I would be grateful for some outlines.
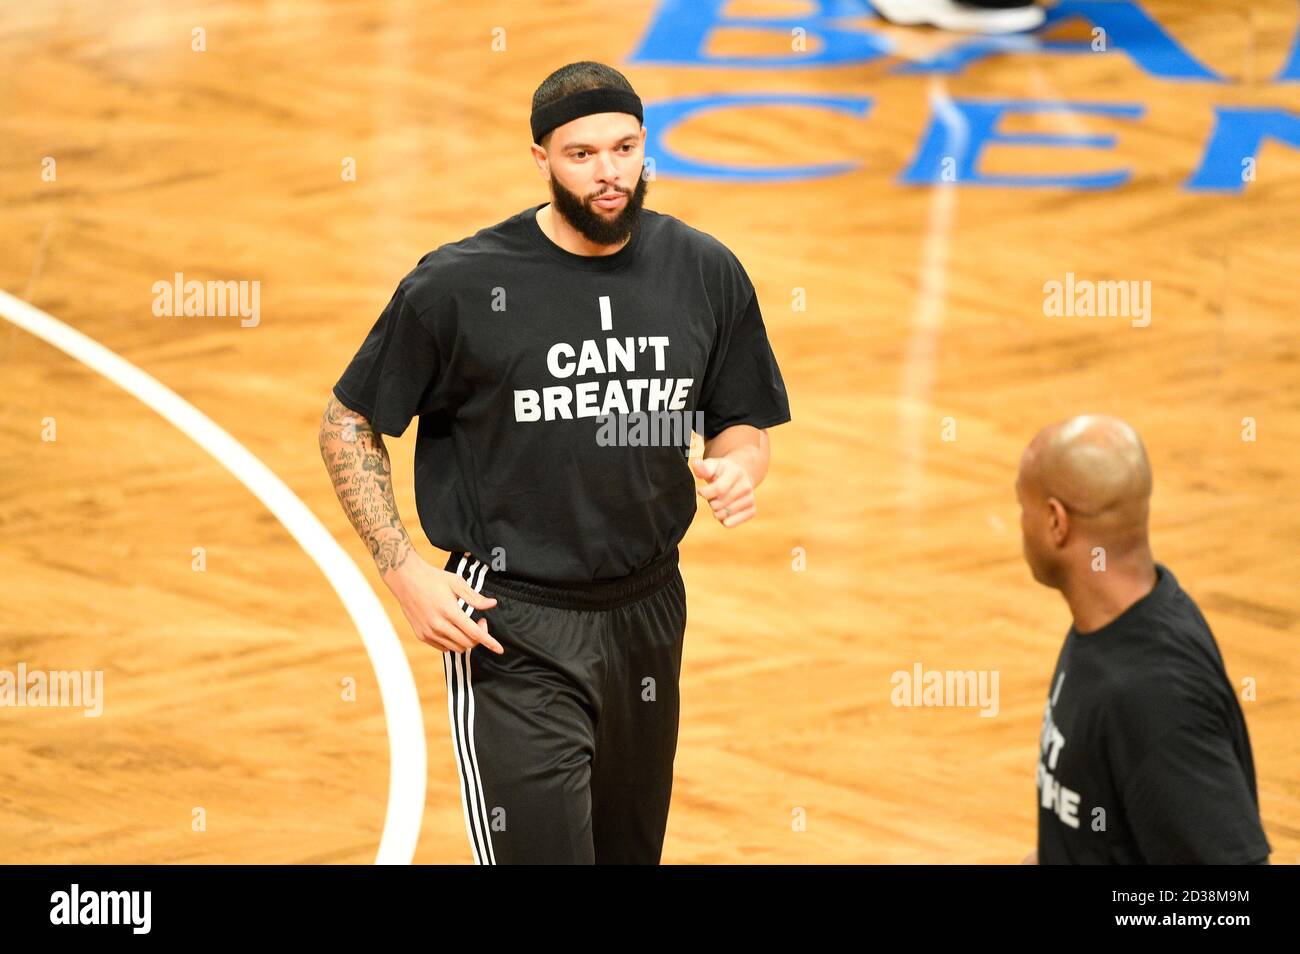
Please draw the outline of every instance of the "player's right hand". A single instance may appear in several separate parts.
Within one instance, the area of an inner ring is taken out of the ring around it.
[[[486,619],[480,618],[476,624],[457,602],[458,598],[477,609],[488,610],[496,605],[496,599],[479,594],[458,574],[434,568],[414,553],[398,568],[390,571],[384,578],[397,599],[417,639],[442,651],[465,652],[480,644],[500,655],[505,649],[489,634]]]

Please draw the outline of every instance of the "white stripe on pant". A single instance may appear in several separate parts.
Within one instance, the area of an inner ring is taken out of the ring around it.
[[[496,864],[491,840],[490,823],[479,771],[474,739],[474,702],[472,682],[471,651],[458,652],[444,651],[444,668],[447,682],[449,718],[461,787],[461,797],[467,831],[476,864]],[[457,572],[477,592],[481,592],[487,569],[486,565],[475,559],[466,573],[467,554],[461,554]],[[458,598],[458,606],[472,618],[473,608],[464,600]]]

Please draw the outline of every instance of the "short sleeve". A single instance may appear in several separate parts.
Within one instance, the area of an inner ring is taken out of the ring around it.
[[[791,415],[782,375],[768,339],[756,292],[738,261],[732,259],[736,273],[732,294],[726,297],[732,314],[724,315],[707,364],[699,409],[703,414],[704,437],[710,440],[727,427],[742,424],[765,428],[790,421]]]
[[[333,389],[334,395],[346,406],[367,418],[377,432],[400,437],[414,416],[436,410],[442,366],[437,345],[421,317],[409,302],[404,286],[399,286]]]
[[[1123,809],[1145,863],[1151,864],[1243,864],[1257,862],[1269,853],[1257,806],[1242,765],[1226,732],[1186,721],[1163,735],[1123,782]]]

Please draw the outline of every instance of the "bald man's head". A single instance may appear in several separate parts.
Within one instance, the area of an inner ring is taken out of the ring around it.
[[[1147,453],[1136,431],[1123,420],[1104,415],[1083,415],[1044,427],[1032,440],[1022,455],[1016,488],[1021,507],[1025,557],[1037,581],[1058,587],[1072,566],[1089,566],[1094,547],[1103,547],[1109,560],[1148,547],[1147,529],[1152,477]]]

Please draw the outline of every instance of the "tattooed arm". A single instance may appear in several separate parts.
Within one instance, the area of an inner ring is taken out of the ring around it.
[[[319,446],[337,495],[350,522],[370,551],[382,578],[391,570],[401,567],[413,552],[411,540],[399,516],[392,489],[390,459],[381,435],[373,430],[367,419],[331,397],[324,411],[319,432]]]
[[[459,575],[433,568],[414,551],[412,541],[399,516],[392,487],[390,459],[381,434],[373,429],[369,421],[331,396],[322,416],[317,442],[338,498],[351,524],[371,553],[382,579],[397,598],[418,639],[442,650],[463,651],[480,642],[499,654],[503,651],[498,642],[489,635],[485,618],[474,624],[456,602],[458,597],[479,609],[488,610],[497,602],[478,593]]]

